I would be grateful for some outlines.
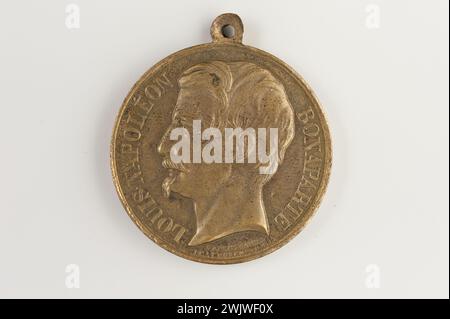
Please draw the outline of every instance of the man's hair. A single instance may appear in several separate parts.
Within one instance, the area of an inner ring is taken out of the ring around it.
[[[282,162],[286,150],[295,135],[294,120],[294,113],[283,86],[269,71],[255,64],[246,62],[233,62],[229,63],[218,61],[214,61],[195,65],[184,71],[179,80],[179,85],[181,89],[193,88],[199,90],[200,94],[205,94],[216,100],[215,107],[205,110],[203,105],[201,112],[202,117],[209,120],[210,127],[225,128],[268,128],[278,128],[278,142],[279,146],[278,163]]]

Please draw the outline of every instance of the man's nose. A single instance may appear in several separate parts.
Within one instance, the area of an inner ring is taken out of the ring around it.
[[[169,128],[164,134],[157,148],[158,152],[160,155],[164,155],[168,153],[169,151],[169,130],[170,132]]]

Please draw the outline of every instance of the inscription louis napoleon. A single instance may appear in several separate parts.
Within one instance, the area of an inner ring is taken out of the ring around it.
[[[206,263],[221,264],[242,262],[263,256],[284,245],[300,231],[316,210],[325,191],[331,169],[331,143],[326,119],[317,99],[302,78],[287,65],[268,53],[242,44],[243,24],[236,14],[223,14],[215,19],[211,27],[212,42],[188,48],[171,55],[154,66],[139,79],[126,98],[117,118],[111,145],[111,163],[114,183],[120,198],[129,216],[148,237],[167,250],[187,259]],[[235,34],[226,34],[223,29],[232,27]]]

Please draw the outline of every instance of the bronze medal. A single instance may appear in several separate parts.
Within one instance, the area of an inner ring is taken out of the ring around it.
[[[331,166],[331,141],[326,119],[317,99],[305,81],[285,63],[264,51],[242,44],[243,26],[240,18],[234,14],[223,14],[214,20],[211,27],[212,42],[181,50],[162,60],[145,73],[133,87],[124,101],[116,121],[111,146],[111,164],[114,183],[120,198],[128,214],[136,225],[151,239],[165,249],[177,255],[194,261],[217,264],[227,264],[248,261],[265,255],[279,248],[299,233],[318,207],[327,185]]]

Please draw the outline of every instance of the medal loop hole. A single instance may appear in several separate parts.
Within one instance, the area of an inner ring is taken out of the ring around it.
[[[226,38],[233,38],[235,34],[235,30],[233,26],[231,25],[224,25],[222,28],[222,35]]]
[[[211,26],[211,35],[213,42],[233,42],[242,43],[243,31],[243,25],[241,20],[239,16],[235,14],[230,13],[226,13],[219,16],[214,20]]]

